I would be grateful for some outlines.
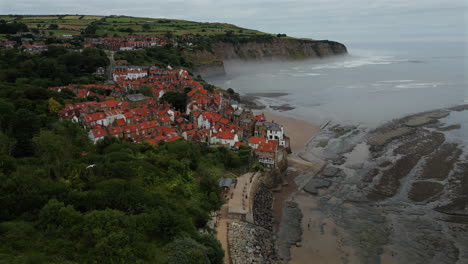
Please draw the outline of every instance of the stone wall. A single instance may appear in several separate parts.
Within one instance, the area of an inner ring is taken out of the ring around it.
[[[275,247],[274,234],[270,231],[246,222],[232,222],[228,224],[228,239],[231,264],[243,264],[256,263],[275,264],[279,263],[276,253]]]
[[[273,195],[271,191],[264,186],[266,185],[261,184],[258,189],[254,197],[252,210],[253,216],[254,224],[262,227],[270,231],[274,230],[273,229],[273,216],[272,211]]]

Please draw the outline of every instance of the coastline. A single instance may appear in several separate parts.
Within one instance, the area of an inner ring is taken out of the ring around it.
[[[461,214],[459,198],[451,194],[447,195],[441,190],[433,190],[431,194],[418,190],[428,181],[420,180],[411,174],[402,179],[401,186],[394,186],[406,195],[391,191],[396,194],[388,205],[379,203],[381,196],[374,196],[369,180],[374,177],[377,169],[384,174],[393,170],[394,164],[401,156],[393,157],[393,150],[399,146],[398,153],[402,155],[416,156],[409,147],[416,144],[411,142],[426,134],[427,143],[430,148],[425,155],[418,157],[423,163],[426,158],[445,159],[452,156],[443,156],[445,146],[459,156],[458,166],[453,159],[452,167],[462,169],[453,175],[447,168],[430,165],[424,165],[446,175],[452,181],[468,181],[468,176],[461,177],[464,165],[468,156],[461,154],[462,145],[456,146],[451,135],[460,135],[455,132],[460,130],[460,118],[468,109],[467,105],[413,114],[388,123],[369,131],[355,126],[330,125],[327,129],[320,130],[320,127],[309,122],[290,118],[277,112],[263,111],[266,117],[284,126],[286,135],[290,136],[293,152],[288,158],[289,166],[281,188],[274,190],[273,213],[277,252],[283,263],[297,264],[304,263],[375,263],[402,263],[415,260],[424,252],[447,257],[439,263],[448,263],[454,259],[456,248],[463,250],[460,239],[454,234],[443,234],[442,230],[449,228],[459,228],[458,220],[443,220],[453,212]],[[426,244],[424,249],[415,237],[432,237],[439,234],[445,245]],[[445,188],[451,192],[457,192],[462,195],[463,191],[449,181]],[[449,202],[454,205],[445,207],[433,206],[434,199],[439,199],[442,204]],[[442,132],[448,141],[446,144],[437,143]],[[429,170],[418,177],[433,177]],[[383,182],[384,178],[375,178],[374,183]],[[458,120],[451,120],[450,114],[458,116]],[[411,238],[401,237],[401,234],[411,234]],[[429,226],[436,226],[436,230],[430,231]],[[321,185],[324,181],[329,183]],[[423,218],[422,212],[426,212]]]
[[[336,233],[337,227],[331,218],[324,221],[316,206],[317,202],[316,198],[303,193],[298,189],[300,182],[296,182],[296,178],[306,174],[311,177],[318,173],[323,163],[303,159],[300,154],[306,150],[308,142],[320,132],[320,126],[309,121],[294,119],[278,112],[255,110],[256,114],[263,113],[267,119],[277,122],[283,126],[286,134],[290,137],[292,154],[288,156],[289,162],[284,184],[274,192],[273,208],[274,230],[277,236],[276,246],[278,254],[283,263],[299,264],[304,263],[340,263],[347,256],[352,255],[352,249],[341,245],[342,238]]]

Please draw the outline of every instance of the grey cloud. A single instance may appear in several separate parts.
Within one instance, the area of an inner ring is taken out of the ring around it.
[[[10,3],[0,9],[4,13],[34,14],[75,13],[82,14],[123,15],[173,18],[212,22],[225,22],[273,33],[286,33],[293,36],[321,39],[333,39],[346,42],[360,40],[382,41],[399,39],[442,38],[449,39],[458,38],[467,39],[465,14],[468,9],[466,1],[454,0],[334,0],[302,0],[280,1],[276,0],[266,1],[244,0],[231,1],[223,0],[177,0],[153,1],[147,0],[133,1],[123,0],[105,1],[39,0],[22,0],[24,1]]]

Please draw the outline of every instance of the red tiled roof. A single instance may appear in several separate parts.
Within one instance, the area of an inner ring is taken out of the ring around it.
[[[122,126],[126,125],[126,123],[124,119],[123,118],[121,119],[117,119],[116,122],[118,126]]]
[[[220,139],[231,140],[233,140],[235,138],[235,134],[234,133],[224,132],[221,132],[217,133],[216,137]]]
[[[250,137],[249,142],[249,143],[254,144],[262,144],[266,143],[266,139],[261,137]]]
[[[170,117],[168,116],[162,116],[161,118],[161,122],[167,122],[171,121]]]
[[[257,151],[261,151],[270,152],[274,153],[276,150],[276,145],[272,143],[263,143],[265,144],[260,144],[258,148],[257,147]]]
[[[123,129],[120,127],[113,127],[109,128],[109,134],[113,135],[118,134],[123,132]]]
[[[92,129],[91,131],[94,137],[97,138],[106,136],[107,134],[105,130],[101,128],[94,128],[96,129]]]

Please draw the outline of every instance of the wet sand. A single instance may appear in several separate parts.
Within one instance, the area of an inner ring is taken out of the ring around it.
[[[295,197],[295,201],[298,205],[303,215],[301,226],[303,231],[302,236],[301,247],[291,247],[291,259],[288,263],[292,264],[315,263],[360,263],[353,255],[352,249],[343,245],[343,230],[340,229],[331,218],[324,218],[317,203],[317,198],[303,193],[298,193]]]

